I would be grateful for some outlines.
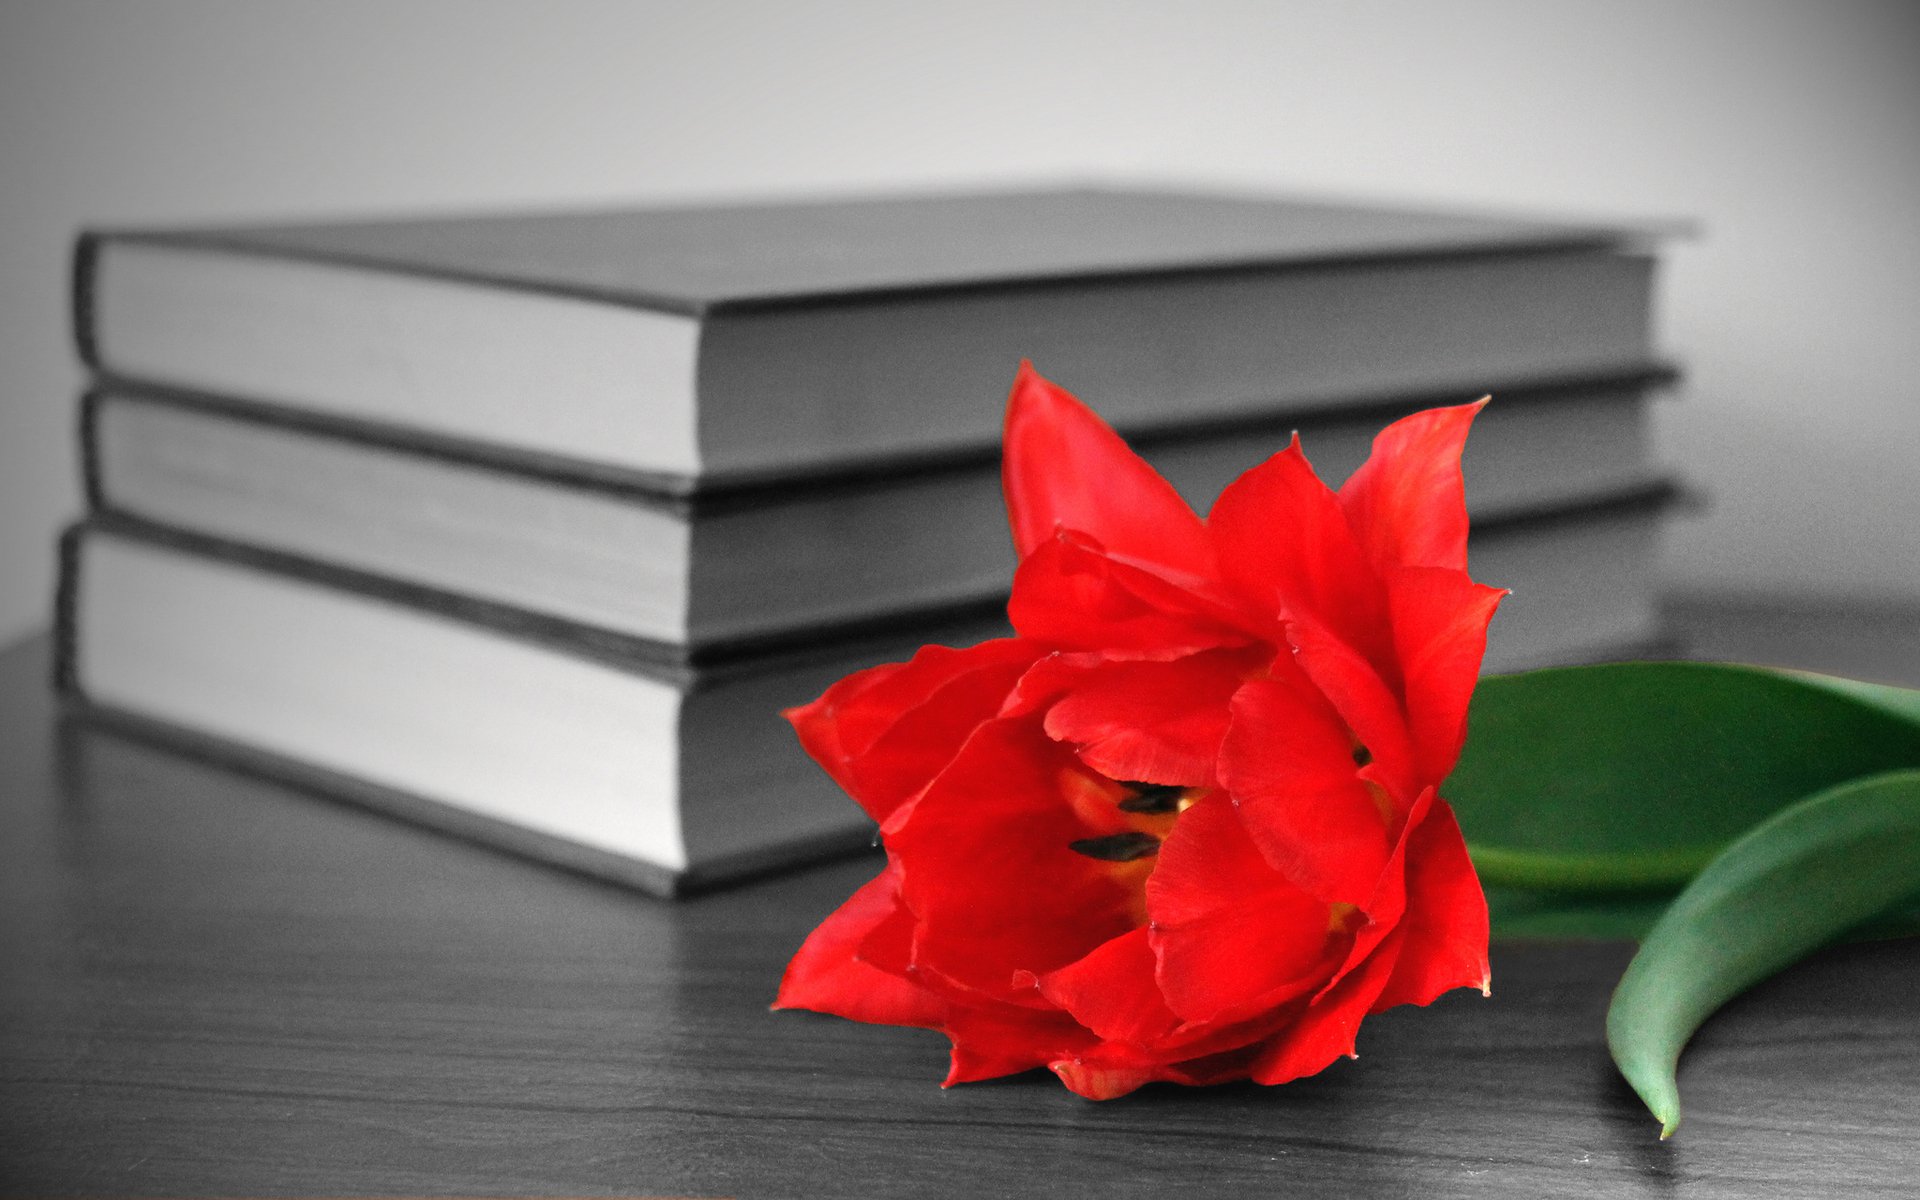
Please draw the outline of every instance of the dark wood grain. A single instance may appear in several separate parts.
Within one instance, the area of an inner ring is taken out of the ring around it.
[[[1683,1068],[1687,1125],[1669,1145],[1613,1075],[1600,1039],[1605,999],[1630,950],[1622,944],[1497,945],[1493,999],[1466,993],[1369,1021],[1359,1059],[1287,1088],[1149,1089],[1123,1101],[1090,1105],[1041,1075],[942,1091],[943,1043],[936,1035],[765,1010],[785,960],[807,930],[875,868],[862,860],[673,905],[567,876],[54,719],[41,642],[0,654],[0,1177],[9,1195],[931,1195],[1780,1196],[1913,1194],[1920,1157],[1920,946],[1899,941],[1836,949],[1760,988],[1707,1025]]]

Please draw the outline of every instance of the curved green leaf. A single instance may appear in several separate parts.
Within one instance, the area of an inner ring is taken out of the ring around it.
[[[1648,934],[1613,995],[1607,1018],[1608,1045],[1621,1072],[1662,1124],[1662,1139],[1672,1135],[1681,1120],[1675,1074],[1679,1053],[1698,1026],[1727,1000],[1825,943],[1920,892],[1920,770],[1886,773],[1837,786],[1780,812],[1731,845],[1686,888]]]
[[[1920,690],[1810,672],[1783,670],[1780,674],[1863,702],[1920,725]]]
[[[1638,941],[1654,925],[1673,899],[1672,890],[1652,893],[1576,893],[1502,887],[1486,888],[1492,936],[1505,940],[1579,940]]]
[[[1484,883],[1585,892],[1673,889],[1687,882],[1726,844],[1789,803],[1847,780],[1904,767],[1920,767],[1920,723],[1833,687],[1761,668],[1702,663],[1628,663],[1537,671],[1482,680],[1473,699],[1467,748],[1443,792],[1453,804]]]
[[[1651,892],[1585,893],[1492,887],[1486,889],[1493,937],[1505,940],[1570,940],[1641,941],[1670,905],[1675,897],[1673,891]],[[1920,906],[1909,902],[1859,926],[1841,940],[1849,942],[1920,936]]]

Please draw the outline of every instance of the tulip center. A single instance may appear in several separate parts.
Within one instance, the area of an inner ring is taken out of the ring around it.
[[[1110,862],[1127,862],[1156,854],[1161,840],[1155,835],[1142,832],[1129,831],[1100,837],[1078,839],[1068,843],[1070,849],[1087,857]]]
[[[1374,758],[1369,748],[1362,742],[1357,734],[1349,731],[1351,743],[1351,757],[1373,803],[1390,830],[1395,827],[1397,812],[1391,796],[1379,782],[1364,772],[1373,764]]]
[[[1129,818],[1130,829],[1099,836],[1077,839],[1068,843],[1069,849],[1086,857],[1106,862],[1127,863],[1155,855],[1174,818],[1194,803],[1200,790],[1173,785],[1128,781],[1103,781],[1099,799]]]

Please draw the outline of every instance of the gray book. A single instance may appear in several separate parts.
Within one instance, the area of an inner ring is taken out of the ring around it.
[[[401,443],[495,453],[672,493],[973,453],[996,440],[1005,392],[1021,358],[1092,401],[1114,423],[1138,431],[1431,391],[1484,391],[1491,383],[1589,376],[1647,365],[1652,267],[1642,230],[1354,205],[1153,192],[1084,190],[669,209],[503,215],[309,225],[93,232],[82,237],[76,261],[76,324],[82,355],[104,375],[352,427]]]
[[[329,428],[265,419],[255,409],[107,388],[87,397],[83,429],[89,498],[95,510],[508,606],[636,644],[658,662],[700,662],[958,609],[991,608],[1006,595],[1015,566],[995,453],[832,480],[707,489],[683,498],[597,479],[529,470],[517,462],[435,454]],[[1650,453],[1651,392],[1670,377],[1657,372],[1501,392],[1476,422],[1464,463],[1479,568],[1537,579],[1538,539],[1505,532],[1538,517],[1634,494],[1659,475]],[[1283,447],[1296,428],[1315,467],[1336,483],[1363,460],[1379,427],[1423,402],[1409,399],[1356,410],[1306,411],[1288,419],[1147,434],[1135,440],[1147,457],[1202,513],[1231,479]],[[1530,586],[1512,604],[1509,626],[1540,610],[1521,653],[1538,659],[1591,641],[1577,612],[1561,611]]]
[[[965,646],[1005,631],[992,607],[934,624],[906,623],[698,665],[664,662],[633,640],[534,613],[318,561],[100,515],[67,537],[59,612],[59,681],[78,711],[166,743],[525,855],[667,895],[857,848],[872,838],[868,820],[804,754],[778,712],[811,700],[852,669],[906,658],[923,642]],[[1493,626],[1488,667],[1502,669],[1633,655],[1660,641],[1650,564],[1670,488],[1654,483],[1477,532],[1472,549],[1479,574],[1516,592]]]

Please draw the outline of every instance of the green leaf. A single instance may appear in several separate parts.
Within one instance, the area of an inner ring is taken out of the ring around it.
[[[1503,940],[1637,940],[1644,936],[1674,899],[1672,890],[1648,893],[1571,893],[1495,886],[1486,889],[1492,935]]]
[[[1920,690],[1809,672],[1782,670],[1780,674],[1860,701],[1920,725]]]
[[[1492,887],[1486,889],[1493,936],[1503,940],[1576,940],[1637,941],[1644,937],[1674,901],[1674,891],[1643,893],[1587,893]],[[1861,941],[1920,935],[1920,906],[1910,904],[1863,924],[1841,941]]]
[[[1661,1124],[1663,1140],[1676,1130],[1681,1116],[1675,1074],[1680,1052],[1697,1027],[1728,999],[1845,932],[1920,893],[1920,770],[1881,774],[1828,789],[1775,815],[1732,844],[1688,886],[1649,933],[1614,993],[1607,1017],[1608,1046],[1619,1069]]]
[[[1586,892],[1673,890],[1689,880],[1726,844],[1785,805],[1847,780],[1904,767],[1920,767],[1920,723],[1832,685],[1759,668],[1704,663],[1628,663],[1538,671],[1483,680],[1475,693],[1466,750],[1443,792],[1453,804],[1485,884]]]

